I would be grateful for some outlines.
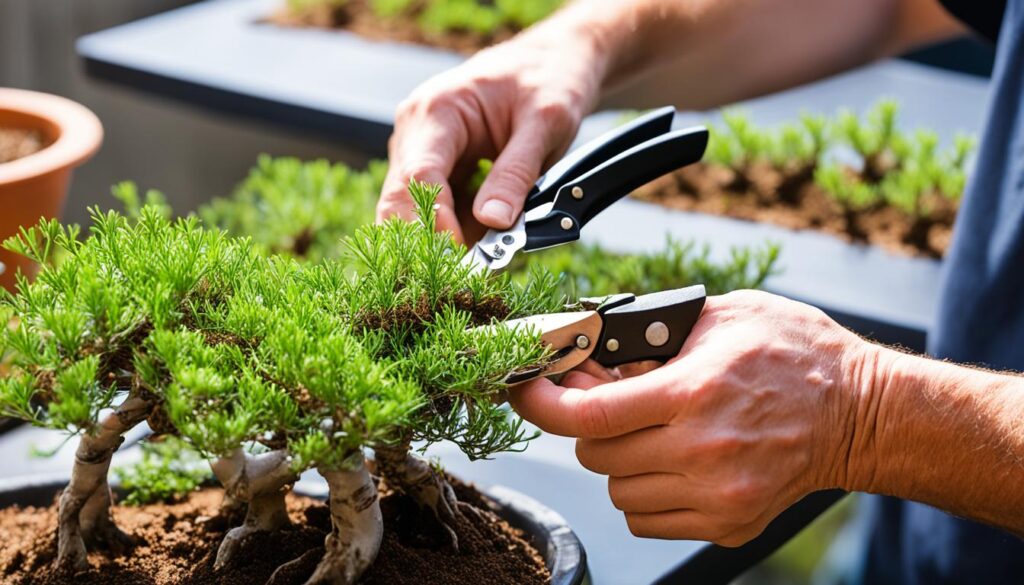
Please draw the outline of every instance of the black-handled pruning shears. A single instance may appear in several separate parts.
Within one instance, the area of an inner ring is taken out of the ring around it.
[[[635,189],[663,175],[701,160],[708,141],[708,130],[702,127],[671,131],[675,110],[670,106],[651,112],[629,123],[606,133],[576,149],[556,164],[534,185],[514,226],[507,230],[490,230],[469,252],[462,261],[476,270],[496,271],[507,267],[518,250],[532,251],[578,240],[582,227],[600,213]]]
[[[706,297],[704,285],[696,285],[685,288],[654,293],[638,297],[632,294],[611,295],[593,310],[537,315],[504,322],[499,326],[531,329],[540,333],[542,342],[553,351],[551,360],[540,366],[511,373],[504,379],[507,384],[517,384],[539,377],[561,374],[574,368],[589,358],[606,367],[651,360],[664,362],[677,355],[701,313]]]

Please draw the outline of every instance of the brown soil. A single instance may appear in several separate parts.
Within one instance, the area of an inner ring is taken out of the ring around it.
[[[15,128],[8,128],[0,127],[0,164],[10,162],[33,154],[43,149],[45,145],[42,135],[38,131]]]
[[[896,208],[885,206],[847,214],[837,202],[813,182],[813,168],[780,170],[766,163],[759,163],[751,166],[742,176],[730,169],[714,165],[696,164],[661,178],[636,192],[634,197],[676,209],[699,212],[773,224],[796,230],[810,229],[831,234],[848,241],[876,245],[899,254],[939,258],[943,256],[949,244],[956,208],[948,199],[936,197],[929,201],[934,208],[927,219],[918,221]]]
[[[288,496],[288,510],[296,527],[279,533],[258,535],[248,540],[239,561],[226,572],[214,573],[213,562],[217,546],[231,523],[218,513],[223,493],[215,488],[195,492],[182,502],[139,507],[115,506],[113,513],[118,525],[138,541],[132,555],[112,558],[98,552],[90,553],[91,570],[75,575],[62,574],[51,566],[56,553],[56,505],[45,508],[8,508],[0,511],[0,583],[32,585],[100,584],[105,585],[254,585],[266,583],[276,567],[301,557],[284,575],[279,574],[272,585],[301,584],[311,574],[323,552],[323,542],[331,523],[324,503],[301,496]],[[442,528],[428,511],[421,511],[410,499],[388,492],[381,499],[385,528],[384,540],[376,562],[360,582],[366,584],[540,584],[549,582],[549,574],[539,554],[524,539],[522,534],[486,510],[477,519],[466,513],[457,527],[460,545],[458,554],[446,546]],[[472,487],[455,485],[460,498],[484,510],[488,505]]]
[[[441,34],[433,34],[423,29],[415,19],[407,17],[382,18],[374,13],[366,0],[349,0],[340,7],[332,7],[326,3],[300,12],[293,11],[286,6],[270,16],[268,22],[281,26],[343,29],[373,40],[384,40],[433,46],[468,54],[510,38],[519,31],[506,27],[500,28],[491,34],[484,35],[470,31],[451,31]]]

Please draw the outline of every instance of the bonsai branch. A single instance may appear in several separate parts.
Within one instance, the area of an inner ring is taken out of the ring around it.
[[[329,505],[332,522],[332,530],[325,540],[325,554],[306,585],[349,585],[355,583],[376,558],[382,541],[383,533],[383,520],[379,504],[377,488],[370,475],[361,456],[355,469],[349,470],[317,469],[327,482],[330,490]]]
[[[153,397],[133,391],[117,409],[103,420],[94,433],[84,432],[78,446],[70,482],[60,496],[58,519],[58,550],[57,563],[59,567],[77,570],[87,568],[86,546],[106,546],[117,552],[132,544],[132,539],[115,526],[110,513],[111,497],[107,477],[112,455],[123,442],[123,434],[147,418],[157,402]]]
[[[246,539],[252,534],[262,531],[275,531],[291,525],[285,505],[285,496],[289,486],[298,479],[291,467],[291,458],[286,450],[281,449],[257,455],[249,455],[241,448],[237,448],[230,457],[218,459],[211,466],[214,473],[225,489],[226,497],[233,501],[248,504],[243,525],[231,529],[225,536],[219,548],[215,562],[215,569],[219,570],[230,564]]]

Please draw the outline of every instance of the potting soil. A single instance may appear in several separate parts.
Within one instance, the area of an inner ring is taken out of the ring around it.
[[[39,151],[44,147],[43,138],[37,131],[17,128],[8,128],[0,127],[0,164],[10,162],[27,156]]]

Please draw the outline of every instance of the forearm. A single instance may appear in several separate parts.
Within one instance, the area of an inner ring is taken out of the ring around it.
[[[848,468],[850,472],[843,487],[851,490],[887,494],[926,503],[957,515],[988,523],[1024,536],[1024,378],[968,368],[884,349],[869,359],[864,371],[872,371],[873,383],[864,385],[858,406]]]
[[[577,0],[542,26],[548,32],[589,36],[599,45],[605,91],[613,89],[669,64],[672,83],[663,85],[671,95],[643,97],[655,100],[670,99],[683,108],[703,109],[798,85],[908,48],[955,34],[961,29],[934,0],[866,0],[854,3],[847,0],[634,0],[614,2],[603,0]]]

